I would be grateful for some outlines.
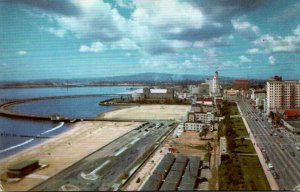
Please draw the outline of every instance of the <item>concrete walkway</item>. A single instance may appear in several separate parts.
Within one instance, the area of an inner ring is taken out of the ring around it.
[[[262,153],[258,147],[257,145],[253,145],[255,149],[258,156],[258,157],[263,169],[268,181],[270,186],[272,190],[279,190],[279,187],[276,181],[273,176],[269,170]],[[244,116],[243,115],[242,111],[240,109],[239,105],[237,104],[238,109],[240,113],[242,116],[243,121],[250,136],[252,143],[257,143],[255,138],[254,137]]]

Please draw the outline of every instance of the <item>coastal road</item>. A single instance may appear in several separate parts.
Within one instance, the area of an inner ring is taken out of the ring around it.
[[[149,127],[154,124],[153,122],[129,133],[125,135],[91,155],[85,158],[34,188],[31,190],[36,191],[47,191],[70,190],[76,191],[80,190],[87,191],[105,191],[118,189],[135,170],[138,166],[157,145],[163,140],[164,136],[171,131],[174,125],[169,121],[162,122],[155,122],[156,125],[163,123],[159,128],[152,126],[152,128]]]
[[[283,130],[279,131],[270,124],[264,116],[260,114],[260,112],[252,107],[248,100],[243,98],[237,101],[237,102],[255,138],[257,143],[256,143],[262,151],[266,160],[273,164],[275,170],[279,175],[279,179],[277,180],[281,190],[292,190],[296,186],[300,184],[300,153],[296,150],[294,140],[289,137],[289,133]],[[292,155],[294,152],[295,156]]]

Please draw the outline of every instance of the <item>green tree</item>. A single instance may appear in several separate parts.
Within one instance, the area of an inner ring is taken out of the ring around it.
[[[245,138],[243,137],[241,137],[240,140],[243,146],[244,140],[245,142]]]
[[[201,132],[199,134],[200,138],[205,137],[206,137],[207,133],[208,135],[209,129],[208,125],[204,125]]]

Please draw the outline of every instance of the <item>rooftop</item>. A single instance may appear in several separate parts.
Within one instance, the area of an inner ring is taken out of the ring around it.
[[[9,170],[14,171],[18,171],[23,169],[35,163],[38,163],[38,160],[26,160],[24,161],[23,161],[12,166],[8,168]]]
[[[285,112],[283,113],[287,118],[290,117],[300,117],[300,110],[292,109],[288,109],[283,111]]]
[[[150,92],[153,93],[167,93],[167,89],[150,89]]]

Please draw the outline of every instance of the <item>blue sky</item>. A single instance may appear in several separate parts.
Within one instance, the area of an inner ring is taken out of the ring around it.
[[[296,0],[169,0],[110,0],[16,0],[1,0],[0,5],[0,81],[59,78],[77,78],[100,77],[151,72],[209,75],[217,69],[222,76],[241,78],[259,78],[266,79],[273,75],[282,75],[284,79],[299,79],[300,65],[300,2]]]

